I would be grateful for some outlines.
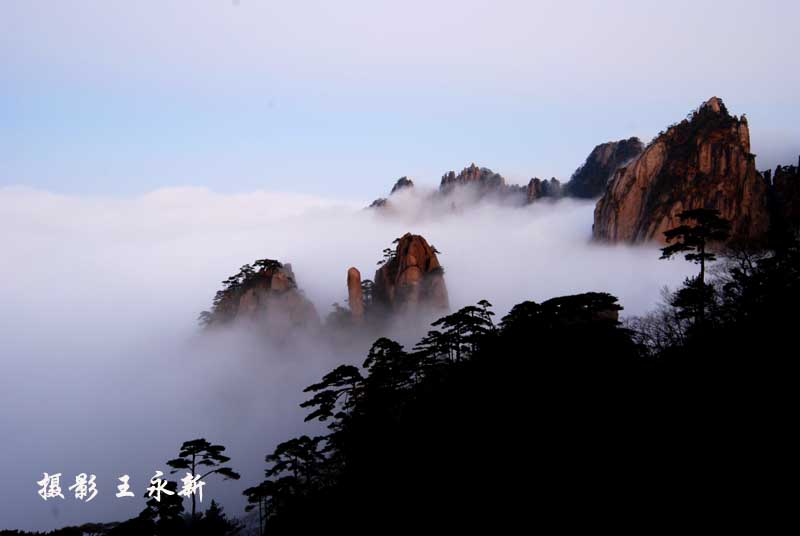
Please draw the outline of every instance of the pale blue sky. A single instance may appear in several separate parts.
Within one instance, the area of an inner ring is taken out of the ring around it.
[[[443,172],[475,162],[492,168],[518,183],[534,176],[567,178],[597,143],[636,134],[646,140],[714,94],[723,97],[733,113],[749,115],[759,169],[796,161],[800,150],[800,57],[797,44],[800,4],[793,1],[558,2],[453,0],[392,2],[224,0],[4,0],[0,5],[0,186],[21,185],[66,193],[127,195],[178,185],[205,186],[217,191],[279,190],[367,200],[386,192],[397,177],[406,174],[435,185]]]

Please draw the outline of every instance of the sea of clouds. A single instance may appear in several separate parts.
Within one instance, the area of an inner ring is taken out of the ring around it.
[[[244,475],[239,482],[208,481],[203,505],[216,497],[233,515],[242,515],[241,490],[263,479],[264,457],[278,443],[300,433],[319,433],[320,427],[302,423],[301,389],[341,362],[360,363],[367,349],[342,356],[319,341],[298,341],[290,348],[276,348],[250,333],[232,329],[211,337],[198,334],[196,314],[208,306],[221,281],[245,264],[264,257],[291,263],[299,285],[324,318],[334,302],[346,303],[346,268],[358,266],[364,278],[371,278],[384,248],[407,231],[423,235],[440,250],[452,309],[487,298],[501,317],[514,303],[586,291],[607,291],[619,297],[626,314],[641,314],[656,305],[662,285],[676,286],[694,269],[684,261],[660,261],[657,245],[636,247],[591,244],[593,202],[568,200],[513,207],[489,203],[432,202],[413,190],[392,197],[392,208],[378,213],[356,204],[290,194],[263,192],[229,195],[193,188],[164,189],[133,198],[67,196],[20,188],[0,188],[0,358],[0,429],[3,435],[3,484],[0,488],[0,528],[47,529],[84,522],[121,520],[137,514],[144,506],[143,494],[154,471],[162,470],[184,440],[200,437],[227,445],[233,467]],[[80,472],[97,474],[99,496],[88,505],[72,499],[66,488]],[[44,501],[36,494],[42,473],[63,473],[66,500]],[[115,499],[117,476],[129,473],[136,499]]]

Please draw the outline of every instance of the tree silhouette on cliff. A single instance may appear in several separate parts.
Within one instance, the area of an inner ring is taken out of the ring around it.
[[[710,290],[705,283],[706,263],[715,261],[717,258],[714,252],[707,249],[711,243],[724,243],[730,236],[730,222],[720,217],[719,211],[715,209],[698,208],[684,211],[677,215],[682,224],[663,233],[668,243],[675,241],[662,249],[662,259],[669,259],[678,254],[684,253],[685,260],[701,265],[698,276],[692,280],[687,280],[681,293],[676,296],[676,305],[684,309],[693,309],[697,324],[701,327],[704,321],[706,304],[710,298],[709,294]]]

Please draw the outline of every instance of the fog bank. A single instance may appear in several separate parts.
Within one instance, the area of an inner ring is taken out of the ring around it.
[[[473,207],[425,206],[411,192],[392,199],[400,209],[383,214],[354,204],[296,195],[262,192],[226,196],[201,189],[163,189],[137,198],[71,197],[24,189],[0,189],[0,303],[0,352],[4,369],[0,379],[0,422],[4,443],[2,466],[5,482],[0,493],[0,528],[45,529],[84,522],[122,520],[144,508],[143,492],[155,470],[166,470],[164,462],[175,456],[182,441],[199,437],[228,446],[232,466],[244,475],[238,483],[211,479],[204,490],[204,507],[213,498],[222,500],[231,515],[242,515],[241,490],[262,479],[264,454],[295,433],[315,433],[315,427],[302,424],[301,389],[341,362],[361,363],[365,355],[339,355],[315,341],[300,341],[290,350],[273,348],[249,334],[233,330],[211,337],[199,336],[195,321],[198,312],[208,308],[220,282],[244,264],[264,257],[292,263],[299,285],[324,318],[333,302],[346,302],[346,268],[354,266],[371,279],[383,249],[406,231],[422,235],[440,251],[452,309],[486,298],[494,304],[498,319],[515,303],[586,291],[607,291],[619,297],[627,315],[641,313],[655,305],[662,285],[674,286],[694,270],[687,263],[659,261],[657,247],[603,246],[589,243],[594,202],[566,200],[513,208],[486,203]],[[80,472],[96,473],[99,496],[89,504],[74,500],[66,489]],[[45,473],[63,472],[65,500],[43,502],[34,483]],[[117,476],[130,473],[135,499],[115,499]]]

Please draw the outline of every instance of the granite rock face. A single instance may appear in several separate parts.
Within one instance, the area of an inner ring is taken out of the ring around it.
[[[365,306],[360,271],[354,267],[350,267],[347,272],[348,303],[352,318],[357,323],[363,323]]]
[[[566,194],[573,197],[584,198],[596,198],[603,194],[607,184],[618,168],[626,164],[640,155],[644,149],[643,143],[636,136],[628,139],[606,143],[596,146],[587,158],[584,164],[576,170],[565,187]]]
[[[398,239],[395,251],[375,273],[373,302],[391,313],[412,312],[423,309],[438,311],[445,311],[449,309],[449,301],[442,268],[437,257],[435,249],[421,236],[408,233]]]
[[[314,306],[299,290],[290,264],[282,264],[277,261],[266,259],[256,262],[253,266],[245,265],[239,273],[227,280],[225,289],[217,293],[212,311],[203,313],[206,325],[214,326],[237,322],[245,322],[264,329],[270,335],[282,336],[295,329],[316,328],[320,326],[320,319]]]
[[[638,158],[617,170],[595,208],[593,234],[596,240],[618,242],[663,241],[663,232],[677,225],[679,212],[695,208],[711,208],[719,210],[722,217],[732,222],[732,240],[758,242],[764,239],[769,225],[769,214],[767,206],[767,183],[755,168],[755,157],[750,151],[748,120],[730,115],[721,100],[715,97],[705,103],[688,118],[670,127],[651,142]]]

